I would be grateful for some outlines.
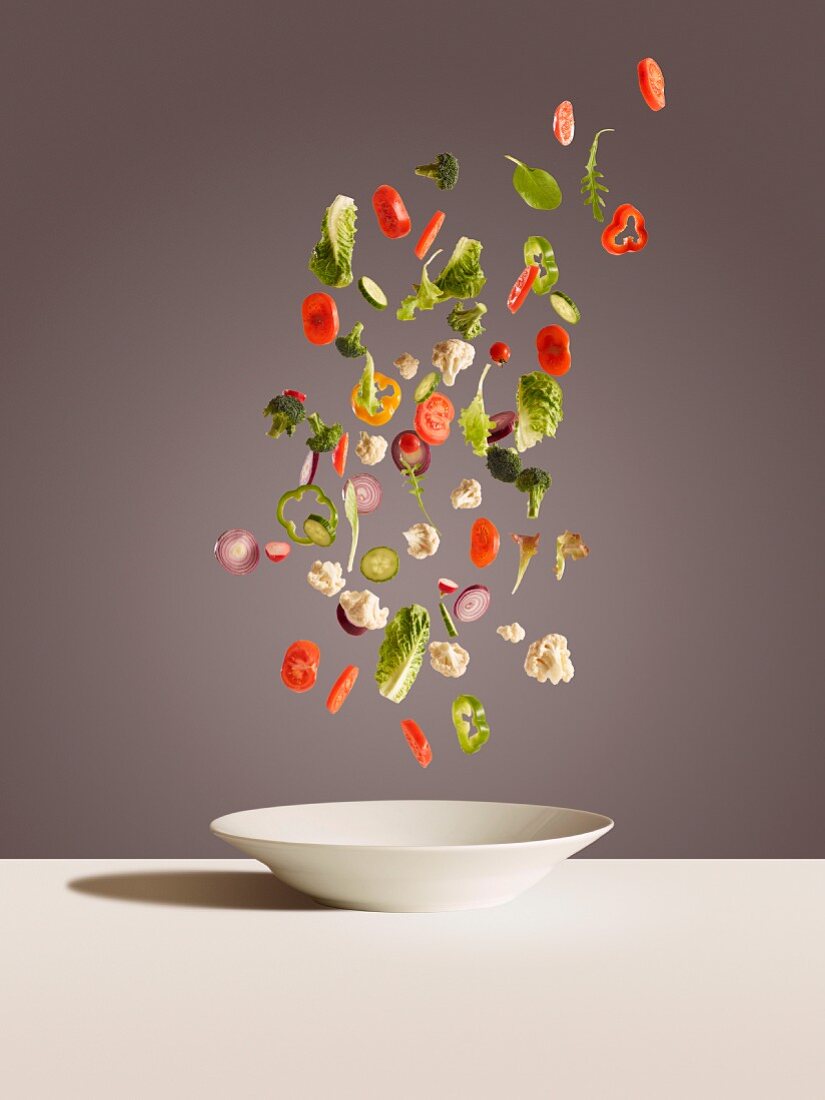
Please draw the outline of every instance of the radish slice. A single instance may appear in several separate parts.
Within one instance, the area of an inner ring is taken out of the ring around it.
[[[337,614],[338,622],[347,633],[354,636],[359,636],[365,633],[367,628],[358,626],[352,623],[348,618],[340,602],[337,606]]]
[[[452,594],[458,590],[458,583],[447,578],[439,578],[438,583],[438,587],[441,594],[446,595]]]
[[[471,585],[463,590],[456,599],[454,605],[454,614],[461,622],[473,622],[482,617],[490,607],[491,597],[489,589],[483,585]]]
[[[299,485],[312,484],[317,470],[319,459],[319,453],[310,450],[305,459],[300,474]]]
[[[495,426],[486,439],[489,446],[504,438],[512,432],[514,428],[516,420],[516,413],[511,411],[504,411],[492,415],[490,419],[494,421]]]
[[[221,566],[232,575],[239,576],[245,575],[254,570],[258,563],[260,554],[258,543],[252,534],[244,529],[229,529],[220,535],[215,544],[214,551],[216,558]]]
[[[397,434],[391,444],[391,455],[396,466],[402,473],[406,473],[411,466],[417,475],[422,475],[427,471],[430,465],[431,454],[429,445],[412,430],[408,429]]]
[[[379,481],[373,476],[369,474],[358,474],[349,478],[342,491],[342,496],[345,501],[347,484],[351,482],[355,490],[358,513],[362,515],[374,512],[380,505],[382,498],[382,489]]]
[[[279,562],[285,559],[291,551],[291,545],[287,542],[271,541],[266,543],[264,548],[267,558],[274,562]]]

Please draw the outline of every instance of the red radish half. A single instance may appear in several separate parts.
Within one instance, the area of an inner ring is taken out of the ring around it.
[[[442,595],[448,595],[453,593],[458,590],[458,583],[448,578],[439,578],[438,585],[439,590]]]
[[[288,542],[270,541],[265,544],[265,553],[268,559],[274,562],[279,562],[285,559],[291,553],[291,546]]]

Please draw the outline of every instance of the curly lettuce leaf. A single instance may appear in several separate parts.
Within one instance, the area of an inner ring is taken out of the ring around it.
[[[377,415],[382,407],[378,396],[374,378],[374,361],[369,351],[365,349],[366,361],[357,392],[357,402],[372,416]]]
[[[322,222],[320,239],[312,251],[309,262],[309,268],[323,284],[332,287],[345,287],[353,281],[352,258],[355,240],[357,208],[353,199],[346,196],[338,195],[327,209]]]
[[[563,396],[561,386],[553,377],[542,372],[536,371],[520,377],[517,393],[518,420],[515,436],[515,443],[519,452],[523,452],[537,444],[546,436],[555,436],[557,428],[563,417],[562,400]]]
[[[375,677],[381,696],[399,704],[406,696],[413,685],[421,668],[430,634],[430,614],[422,605],[414,604],[408,607],[401,607],[387,626],[379,651]]]
[[[396,314],[398,320],[414,320],[416,309],[425,310],[432,310],[437,303],[446,298],[428,275],[429,264],[440,254],[442,250],[436,250],[423,265],[421,283],[414,285],[414,293],[404,298],[400,304]]]
[[[479,241],[462,236],[458,241],[448,262],[434,283],[444,298],[470,299],[478,297],[486,282],[486,278],[480,266],[480,256],[483,246]]]
[[[473,449],[474,454],[480,457],[486,457],[488,446],[488,437],[495,426],[495,422],[487,415],[484,404],[483,391],[483,383],[492,365],[488,363],[482,372],[480,377],[476,394],[470,405],[462,410],[457,423],[462,428],[465,440]]]

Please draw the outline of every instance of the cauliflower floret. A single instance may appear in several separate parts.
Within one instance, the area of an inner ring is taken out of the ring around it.
[[[385,627],[387,623],[389,612],[388,608],[380,609],[378,597],[367,589],[361,592],[348,590],[343,592],[339,598],[339,603],[343,608],[348,620],[355,626],[359,626],[371,630]]]
[[[341,564],[337,562],[328,561],[324,562],[315,561],[307,577],[308,584],[319,592],[329,597],[335,595],[345,587],[345,581]]]
[[[469,663],[470,655],[460,644],[451,642],[432,642],[429,646],[429,652],[431,664],[434,669],[445,677],[458,678],[464,674]]]
[[[420,521],[403,533],[408,543],[408,553],[416,559],[422,559],[434,555],[440,546],[440,537],[435,528],[429,524]]]
[[[385,456],[388,445],[387,439],[379,435],[373,436],[365,431],[361,431],[359,441],[355,448],[355,453],[364,465],[372,466],[381,462]]]
[[[526,636],[524,628],[518,622],[498,627],[496,632],[505,640],[514,643],[520,643]]]
[[[561,580],[565,570],[565,561],[567,557],[576,560],[586,557],[589,553],[589,549],[583,542],[580,534],[567,530],[556,539],[556,560],[554,570],[557,579]]]
[[[405,352],[394,361],[394,365],[398,368],[399,372],[404,379],[409,380],[416,376],[419,365],[419,360]]]
[[[474,361],[475,349],[473,345],[459,339],[452,338],[436,344],[433,349],[432,365],[442,371],[444,385],[452,387],[459,372],[469,367]]]
[[[567,683],[573,678],[574,670],[566,637],[558,634],[548,634],[530,645],[524,664],[525,671],[529,677],[533,677],[543,683],[549,680],[555,686],[561,681]]]
[[[451,501],[454,509],[472,509],[480,506],[482,502],[481,487],[480,483],[475,479],[463,479],[460,484],[451,494]]]

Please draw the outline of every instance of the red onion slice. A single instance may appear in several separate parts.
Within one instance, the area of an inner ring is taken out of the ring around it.
[[[474,622],[483,616],[489,608],[491,603],[491,597],[489,589],[485,585],[476,584],[465,588],[456,599],[454,605],[454,613],[457,619],[462,622]]]
[[[391,444],[391,453],[394,463],[402,473],[406,473],[410,466],[418,476],[424,474],[430,466],[431,454],[429,445],[413,430],[409,429],[397,434]]]
[[[352,623],[348,618],[344,609],[340,603],[337,606],[337,614],[338,622],[347,633],[354,636],[359,636],[365,633],[367,628],[358,626]]]
[[[317,470],[319,459],[319,453],[310,450],[305,459],[301,471],[299,481],[299,485],[312,484]]]
[[[248,531],[244,529],[229,529],[221,534],[215,543],[214,552],[219,564],[229,573],[236,576],[246,575],[254,570],[258,563],[260,554],[259,546],[254,536]]]
[[[488,445],[491,445],[504,438],[512,432],[514,428],[516,420],[516,413],[511,411],[505,411],[490,415],[490,419],[494,421],[495,425],[494,429],[490,432],[487,438]]]
[[[342,490],[342,498],[346,501],[346,494],[347,484],[351,482],[355,490],[357,505],[357,510],[360,515],[370,514],[378,508],[382,499],[382,489],[379,481],[370,474],[357,474],[348,479]]]
[[[439,590],[442,595],[448,595],[457,591],[459,586],[457,582],[447,578],[439,578],[438,585]]]

